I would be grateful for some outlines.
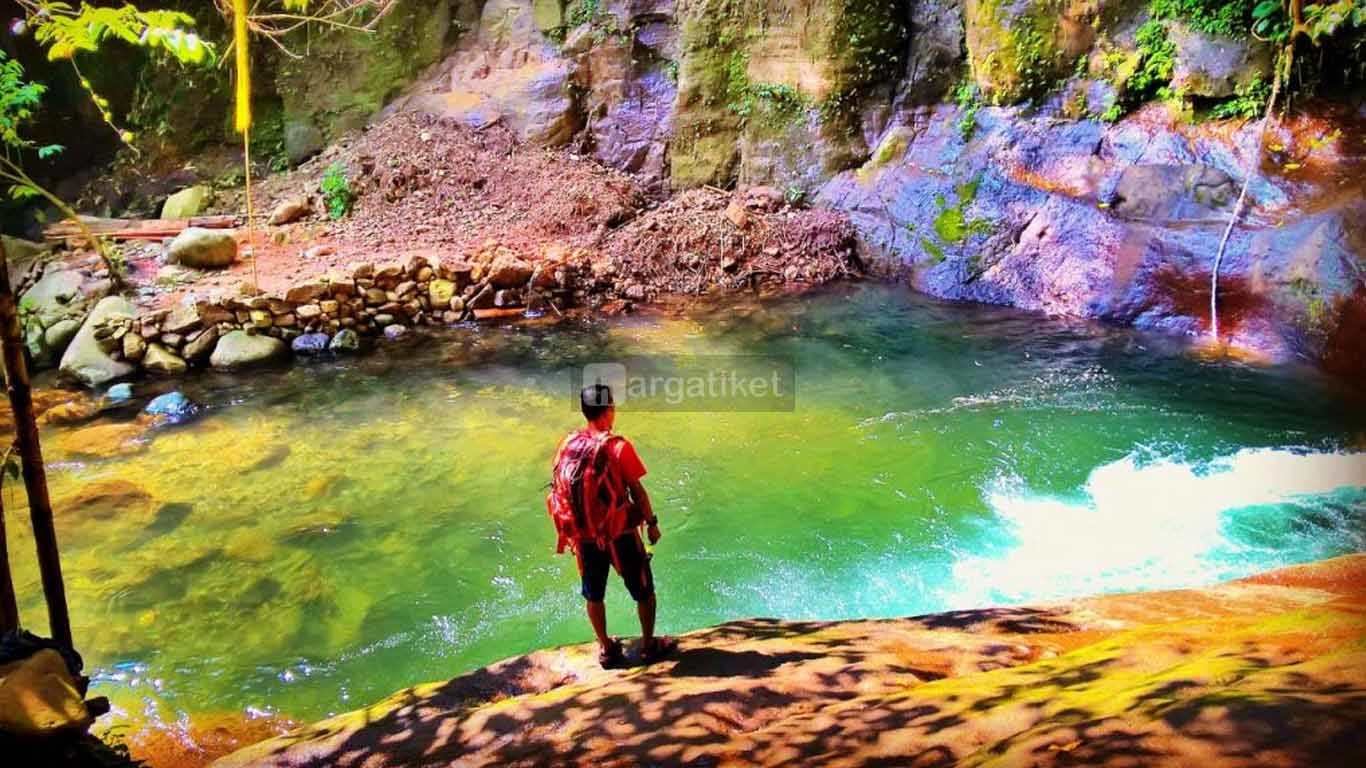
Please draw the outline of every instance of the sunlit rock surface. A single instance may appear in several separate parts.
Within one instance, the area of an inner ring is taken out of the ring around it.
[[[819,623],[754,619],[687,634],[675,659],[647,668],[602,672],[589,645],[535,652],[451,680],[407,689],[372,707],[330,719],[216,761],[215,766],[592,765],[1133,765],[1357,765],[1366,741],[1359,727],[1366,715],[1366,556],[1349,556],[1205,589],[1085,599],[1049,606],[956,611],[902,620]]]

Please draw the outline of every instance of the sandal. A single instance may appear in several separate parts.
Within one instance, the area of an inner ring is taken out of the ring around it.
[[[676,638],[665,636],[656,636],[650,645],[642,644],[640,650],[640,656],[644,664],[650,664],[671,656],[678,648],[678,642]]]
[[[614,638],[608,647],[600,650],[598,657],[599,663],[603,669],[611,669],[620,666],[623,662],[625,658],[624,650],[621,642]]]

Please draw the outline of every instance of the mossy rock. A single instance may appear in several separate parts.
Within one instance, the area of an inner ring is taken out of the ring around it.
[[[312,119],[329,139],[347,130],[361,127],[425,68],[439,60],[444,51],[452,17],[450,1],[398,0],[371,34],[356,34],[346,30],[310,31],[291,41],[299,50],[307,46],[310,55],[302,59],[281,61],[274,82],[283,103],[285,122]]]
[[[1077,60],[1095,43],[1097,4],[1074,0],[967,0],[964,15],[968,53],[973,78],[986,99],[996,104],[1010,104],[1041,95],[1074,71]]]

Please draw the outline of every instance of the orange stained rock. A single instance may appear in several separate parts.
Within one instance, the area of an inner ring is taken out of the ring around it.
[[[1362,608],[1366,556],[1353,556],[1205,589],[1093,598],[1046,606],[957,611],[899,620],[836,622],[737,621],[686,635],[675,659],[647,668],[601,671],[589,646],[574,646],[517,657],[449,681],[415,687],[359,712],[343,715],[235,753],[216,766],[596,765],[1077,765],[1356,765],[1366,741],[1366,620]]]

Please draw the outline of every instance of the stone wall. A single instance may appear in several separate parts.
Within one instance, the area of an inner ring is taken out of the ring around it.
[[[274,295],[215,296],[166,309],[139,312],[121,297],[106,297],[97,306],[61,361],[61,375],[86,386],[98,386],[142,372],[157,375],[176,375],[199,366],[234,369],[275,362],[291,355],[358,351],[364,339],[382,336],[395,341],[415,327],[448,325],[464,321],[514,316],[571,303],[579,268],[569,251],[533,265],[504,248],[491,246],[478,252],[470,261],[443,260],[434,264],[422,255],[384,264],[360,263]]]

